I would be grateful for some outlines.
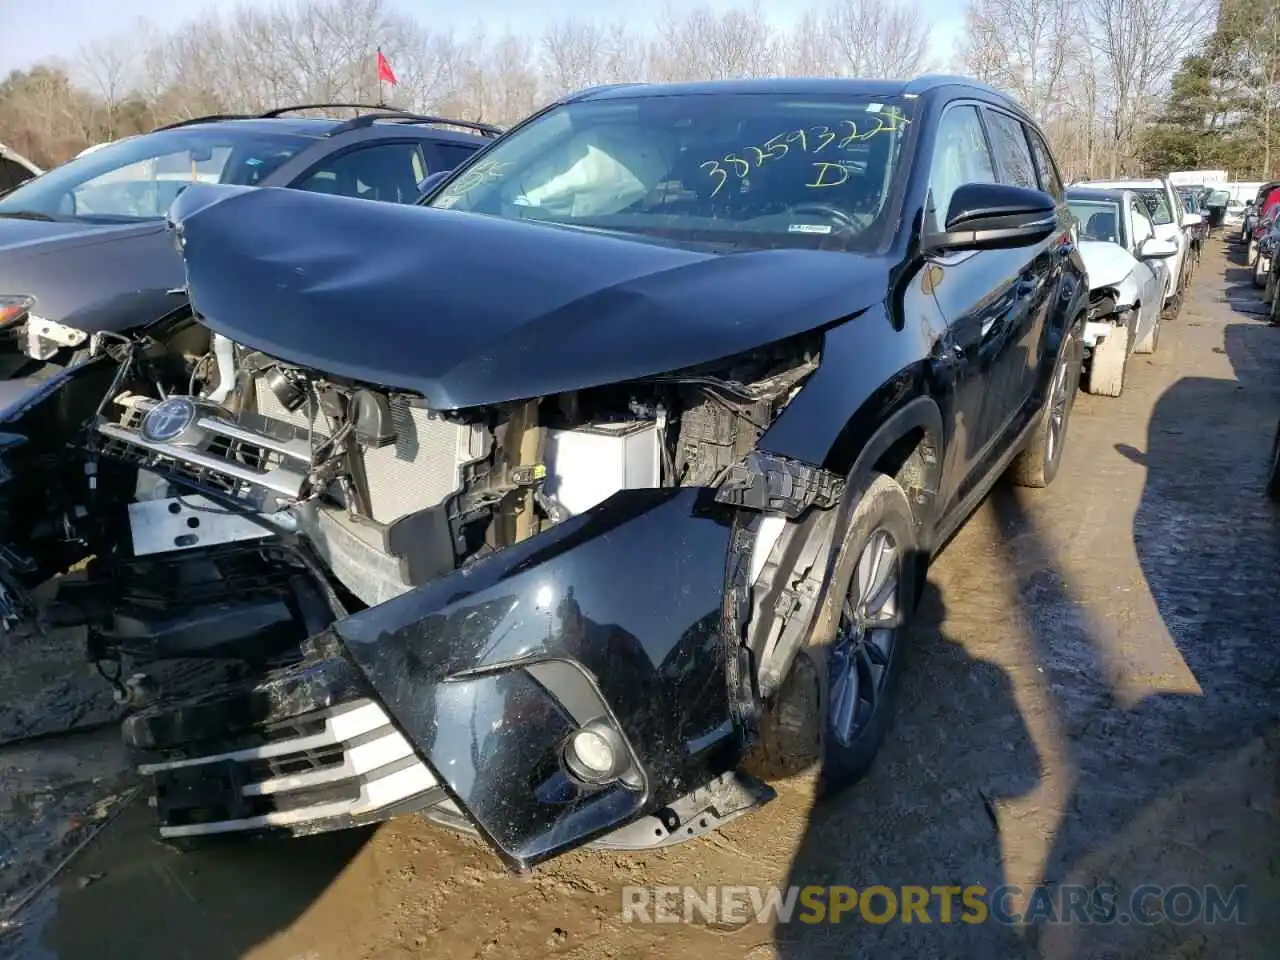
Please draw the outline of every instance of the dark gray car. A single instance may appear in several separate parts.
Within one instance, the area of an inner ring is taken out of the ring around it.
[[[182,261],[167,233],[165,215],[177,194],[194,181],[292,189],[409,204],[420,197],[420,184],[434,173],[450,170],[501,133],[490,125],[407,114],[380,108],[352,119],[284,116],[301,108],[279,109],[263,116],[199,118],[106,145],[30,181],[0,198],[0,379],[42,379],[84,355],[94,331],[123,332],[147,323],[182,305],[186,297]]]

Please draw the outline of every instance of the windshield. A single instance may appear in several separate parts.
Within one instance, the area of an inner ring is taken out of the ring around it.
[[[1173,215],[1169,205],[1167,196],[1163,190],[1156,188],[1135,191],[1141,199],[1148,210],[1154,225],[1166,225],[1173,222]]]
[[[911,101],[721,94],[588,101],[559,106],[511,135],[462,168],[425,202],[431,206],[506,218],[651,235],[673,240],[717,242],[750,247],[803,246],[874,250],[892,218],[885,209],[902,165],[902,142],[910,123]]]
[[[1123,244],[1118,203],[1102,200],[1092,201],[1069,199],[1068,204],[1071,212],[1081,225],[1080,239]]]
[[[250,185],[259,183],[310,142],[306,138],[221,129],[182,128],[117,141],[85,154],[6,194],[0,201],[0,214],[96,221],[123,221],[161,219],[182,187],[194,181]]]

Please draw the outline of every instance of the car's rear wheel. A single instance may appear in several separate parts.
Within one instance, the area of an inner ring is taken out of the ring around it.
[[[1039,419],[1027,444],[1011,463],[1006,475],[1015,485],[1033,488],[1047,487],[1056,477],[1065,445],[1070,415],[1079,386],[1081,370],[1076,333],[1072,331],[1067,334],[1056,362],[1047,398]]]
[[[888,729],[903,656],[904,640],[923,571],[910,503],[902,487],[888,476],[876,476],[855,506],[846,530],[830,593],[842,599],[836,634],[830,642],[802,649],[761,724],[760,738],[749,763],[765,777],[783,776],[819,766],[819,791],[826,796],[853,785],[867,773]]]

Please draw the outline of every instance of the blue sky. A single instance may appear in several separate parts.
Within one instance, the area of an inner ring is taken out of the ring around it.
[[[160,29],[171,28],[211,8],[231,5],[207,0],[0,0],[0,74],[49,58],[73,59],[83,43],[117,35],[140,16]],[[481,0],[473,5],[430,0],[390,0],[395,6],[436,28],[466,30],[482,18],[493,32],[508,26],[514,31],[538,32],[545,21],[572,13],[582,17],[588,9],[594,19],[626,22],[647,26],[662,9],[662,0],[594,0],[587,6],[580,0],[543,0],[538,5],[525,0]],[[928,7],[935,26],[935,51],[945,64],[950,58],[950,51],[963,21],[964,0],[932,0]],[[778,25],[790,25],[807,4],[806,0],[761,0],[762,8]],[[690,6],[703,4],[722,9],[735,5],[733,0],[686,0]]]

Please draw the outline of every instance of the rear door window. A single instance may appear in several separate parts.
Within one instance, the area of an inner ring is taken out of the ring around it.
[[[322,160],[293,183],[295,189],[385,202],[410,203],[419,197],[418,185],[425,176],[427,167],[418,141],[382,142],[345,151]]]
[[[476,148],[454,143],[436,142],[435,147],[441,161],[440,170],[450,170],[458,166],[476,152]]]
[[[1033,151],[1042,189],[1060,201],[1065,198],[1065,191],[1051,154],[1042,137],[1034,130],[1028,129],[1028,135]]]
[[[1038,189],[1039,183],[1024,128],[1021,122],[1009,115],[995,110],[987,110],[987,116],[993,149],[1000,168],[1002,181],[1017,186]]]

